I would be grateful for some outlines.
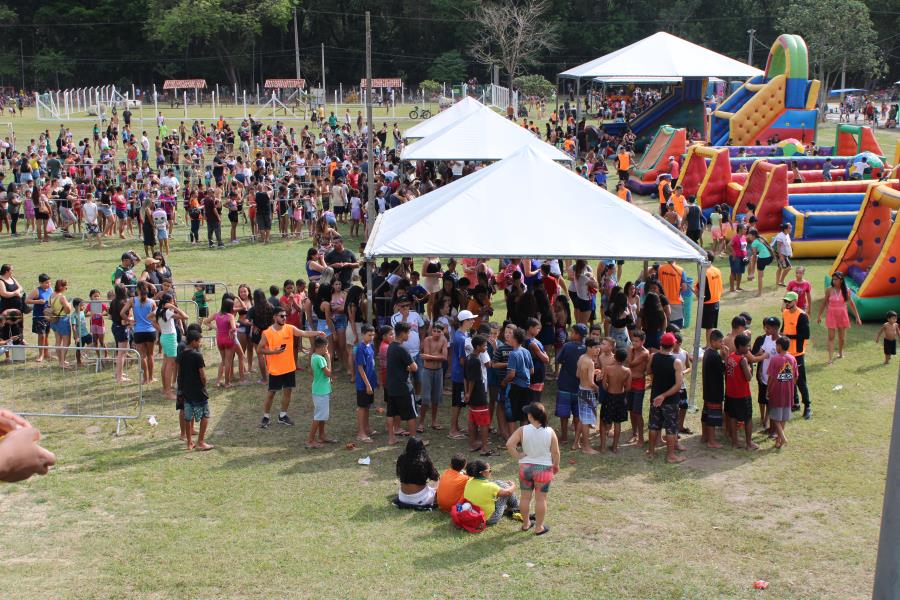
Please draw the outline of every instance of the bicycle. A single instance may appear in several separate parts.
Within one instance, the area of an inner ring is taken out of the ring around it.
[[[426,109],[419,110],[417,104],[411,112],[410,110],[409,117],[412,121],[420,118],[424,120],[428,119],[432,116],[430,111]]]

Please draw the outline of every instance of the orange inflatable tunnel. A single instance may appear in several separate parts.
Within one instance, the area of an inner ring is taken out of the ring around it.
[[[689,148],[676,185],[682,185],[685,196],[695,196],[702,209],[710,208],[725,201],[727,196],[727,189],[732,180],[732,176],[728,148],[715,148],[699,145],[694,145]]]
[[[774,164],[761,160],[753,163],[742,190],[735,204],[735,214],[745,212],[747,203],[754,203],[758,229],[765,232],[778,231],[783,220],[782,209],[786,207],[788,202],[788,169],[787,164]]]
[[[885,156],[871,128],[867,126],[859,126],[847,124],[838,124],[836,130],[835,153],[840,156],[853,156],[866,151],[871,152],[881,157]]]
[[[893,219],[893,214],[900,209],[900,191],[888,185],[871,183],[850,235],[832,267],[831,272],[840,271],[844,273],[862,319],[883,319],[886,310],[900,310],[900,223]]]

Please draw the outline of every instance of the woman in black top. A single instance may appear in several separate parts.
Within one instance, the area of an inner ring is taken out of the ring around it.
[[[418,437],[411,437],[408,441],[404,453],[399,456],[396,463],[396,473],[400,481],[398,500],[405,504],[424,506],[429,506],[434,504],[436,488],[427,485],[428,480],[435,481],[439,480],[439,475],[429,456],[424,443]]]
[[[261,340],[262,332],[273,324],[274,320],[274,310],[272,305],[267,300],[265,293],[262,289],[256,288],[253,293],[253,303],[247,312],[246,318],[251,323],[250,338],[251,349],[248,350],[247,355],[251,357],[253,349],[257,347]],[[267,383],[267,366],[265,361],[265,357],[257,353],[257,360],[260,371],[260,383]]]
[[[114,297],[108,309],[108,314],[112,324],[111,328],[117,348],[127,349],[129,346],[129,341],[127,327],[128,323],[122,320],[121,312],[128,300],[128,291],[124,285],[119,284],[114,287]],[[116,359],[115,378],[117,382],[121,382],[130,380],[124,375],[124,363],[126,356],[126,352],[123,350],[115,352]]]

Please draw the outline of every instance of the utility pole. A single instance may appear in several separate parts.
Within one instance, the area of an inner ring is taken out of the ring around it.
[[[374,143],[373,126],[373,113],[371,96],[372,82],[372,71],[371,29],[370,12],[366,10],[366,86],[365,95],[367,128],[366,139],[368,157],[367,162],[368,215],[367,231],[373,226],[377,215],[377,209],[375,197],[374,164],[374,156],[373,147]]]
[[[323,106],[327,107],[327,94],[325,82],[325,69],[324,46],[324,42],[321,45],[321,76],[323,96]]]
[[[295,49],[295,62],[296,78],[300,80],[301,74],[300,66],[299,47],[299,39],[297,17],[297,10],[295,7],[293,10],[294,40]]]
[[[24,49],[24,44],[23,39],[20,39],[20,51],[21,65],[22,87],[23,92],[25,88],[25,72]]]
[[[756,31],[755,29],[749,29],[747,32],[749,36],[749,40],[748,55],[747,64],[752,66],[753,62],[753,46],[754,38]]]

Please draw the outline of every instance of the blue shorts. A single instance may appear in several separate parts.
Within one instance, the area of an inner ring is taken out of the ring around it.
[[[512,410],[509,398],[508,389],[511,384],[507,384],[507,386],[501,387],[498,394],[497,403],[503,407],[505,418],[508,422],[512,420]]]
[[[330,394],[320,395],[313,394],[312,398],[314,409],[313,420],[323,422],[329,420],[330,412]]]
[[[50,328],[57,334],[61,336],[71,336],[71,325],[70,320],[68,316],[60,317],[55,323],[51,323]]]
[[[745,273],[745,264],[742,258],[731,256],[730,255],[729,260],[730,270],[732,274],[739,275]]]
[[[557,390],[556,401],[555,416],[563,419],[567,419],[573,415],[578,419],[578,394],[576,393]]]
[[[317,331],[324,332],[326,337],[331,336],[331,331],[328,326],[328,323],[326,319],[319,319],[317,322]]]
[[[210,414],[208,402],[205,402],[201,404],[195,404],[188,402],[184,402],[184,417],[185,421],[189,421],[193,420],[197,422],[204,418],[209,418]]]
[[[348,319],[346,314],[333,314],[332,321],[335,327],[336,331],[340,332],[346,330],[348,325]]]
[[[597,421],[597,416],[596,412],[597,404],[597,394],[591,390],[579,389],[578,396],[578,412],[581,423],[585,425],[596,425]]]
[[[157,232],[157,239],[161,241],[163,240],[167,240],[169,238],[167,229],[158,229]]]

